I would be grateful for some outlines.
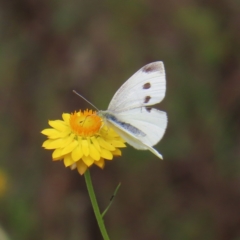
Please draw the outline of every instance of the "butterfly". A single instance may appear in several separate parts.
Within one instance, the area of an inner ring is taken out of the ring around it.
[[[162,101],[165,96],[166,88],[166,81],[164,65],[160,60],[146,65],[139,70],[124,83],[114,95],[106,111],[99,110],[97,114],[104,119],[104,123],[109,127],[113,128],[117,134],[121,137],[130,145],[139,150],[148,150],[161,159],[163,159],[162,155],[157,150],[153,148],[162,138],[165,132],[167,125],[167,113],[151,107],[149,107]]]

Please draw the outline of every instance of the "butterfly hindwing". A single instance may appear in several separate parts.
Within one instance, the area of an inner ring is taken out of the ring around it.
[[[158,158],[163,159],[162,155],[155,149],[147,144],[141,141],[138,136],[127,130],[120,124],[111,120],[108,120],[107,122],[108,126],[114,129],[116,133],[132,146],[137,149],[144,150],[148,150],[150,151],[158,157]]]
[[[137,108],[126,111],[116,114],[115,115],[119,122],[124,122],[122,123],[128,124],[139,130],[143,134],[136,134],[136,137],[141,141],[150,146],[153,146],[157,144],[162,138],[165,132],[167,125],[167,116],[165,112],[158,110],[154,108],[148,108],[144,107],[142,108]],[[125,130],[128,131],[128,129]],[[136,129],[135,132],[137,132]]]

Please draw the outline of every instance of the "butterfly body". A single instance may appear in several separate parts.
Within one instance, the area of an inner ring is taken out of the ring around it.
[[[105,111],[99,111],[98,114],[103,117],[106,124],[114,129],[124,140],[137,149],[145,150],[148,149],[162,160],[162,155],[152,147],[158,143],[164,135],[167,124],[167,116],[165,112],[149,107],[150,106],[155,104],[161,102],[165,95],[166,87],[166,83],[164,66],[162,62],[158,61],[146,65],[138,71],[123,84],[115,94],[111,101],[107,110]]]

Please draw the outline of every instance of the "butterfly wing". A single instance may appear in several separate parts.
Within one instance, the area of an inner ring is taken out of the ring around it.
[[[131,132],[131,127],[128,128],[128,126],[132,126],[134,127],[132,133],[134,135],[142,142],[150,146],[153,146],[157,144],[162,138],[165,132],[167,125],[167,115],[165,112],[152,108],[148,108],[145,107],[141,108],[136,108],[126,111],[119,113],[114,113],[114,115],[117,120],[118,121],[114,121],[119,125],[122,125],[125,131],[127,132]],[[134,132],[134,128],[135,128],[142,132],[142,134],[138,134],[136,129]],[[140,149],[142,148],[137,148]]]
[[[154,154],[161,159],[163,159],[162,155],[155,149],[152,146],[156,144],[162,137],[165,131],[167,122],[167,117],[165,112],[159,111],[157,109],[153,109],[153,118],[148,112],[137,114],[136,109],[128,111],[130,117],[131,117],[131,121],[125,123],[124,115],[120,116],[121,115],[112,115],[107,112],[105,116],[107,121],[107,125],[115,130],[118,134],[120,136],[127,142],[132,146],[137,149],[144,150],[149,150]],[[144,122],[144,116],[149,118]],[[156,120],[160,120],[157,126],[156,124]],[[134,115],[134,119],[132,118]]]
[[[164,134],[167,124],[167,117],[166,113],[153,108],[153,109],[142,107],[144,108],[137,108],[133,109],[120,113],[112,113],[108,111],[101,111],[102,116],[106,119],[106,124],[111,127],[127,142],[132,146],[137,149],[141,149],[142,150],[147,149],[149,150],[161,159],[162,159],[162,155],[158,152],[152,147],[160,141]]]
[[[146,65],[139,70],[123,84],[115,94],[112,99],[108,107],[108,111],[115,112],[121,112],[126,111],[130,109],[148,106],[158,103],[165,97],[166,86],[165,73],[163,62],[158,61]]]
[[[167,125],[167,117],[166,113],[156,109],[148,108],[146,107],[160,102],[165,97],[166,85],[164,65],[161,61],[151,63],[146,65],[138,71],[124,83],[116,93],[110,103],[107,111],[100,111],[99,113],[106,119],[106,123],[111,127],[128,143],[137,149],[148,149],[158,157],[162,159],[162,155],[155,150],[152,146],[159,142],[163,136]]]

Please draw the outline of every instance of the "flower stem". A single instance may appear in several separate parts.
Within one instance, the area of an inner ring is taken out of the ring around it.
[[[92,205],[95,214],[96,220],[97,218],[98,225],[100,229],[100,231],[104,240],[110,240],[110,238],[109,238],[105,227],[104,222],[99,209],[96,198],[93,187],[90,174],[90,170],[89,172],[88,168],[84,175],[88,191],[89,195]]]

